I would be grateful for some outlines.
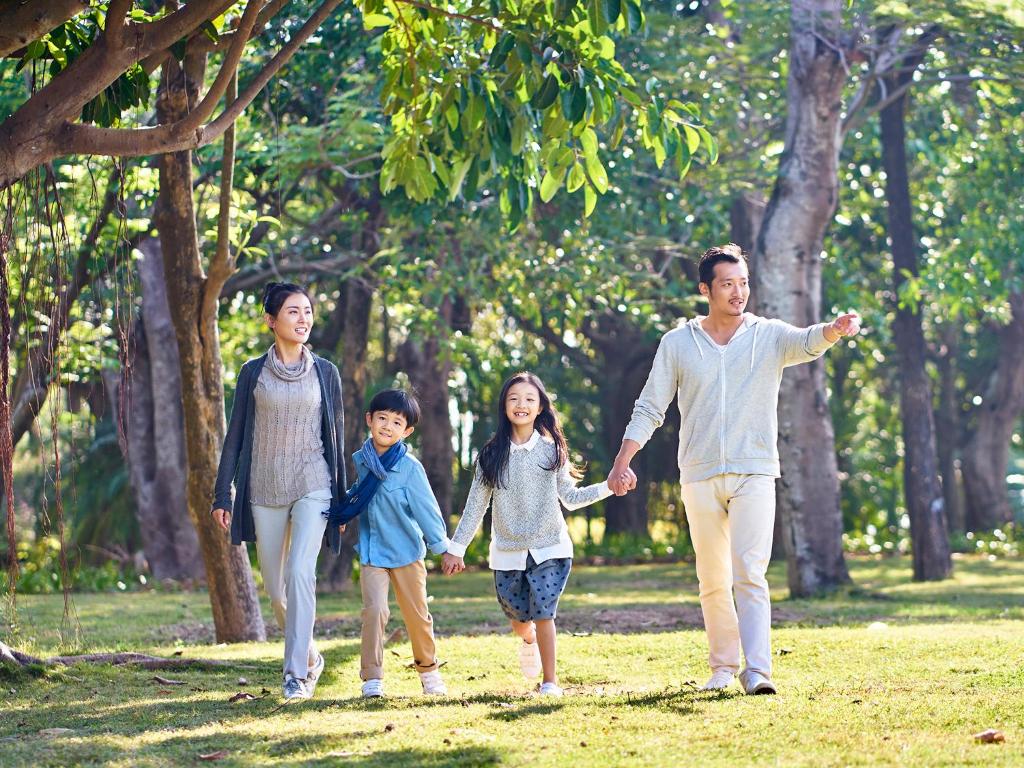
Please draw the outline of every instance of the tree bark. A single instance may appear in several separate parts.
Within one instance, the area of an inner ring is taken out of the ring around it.
[[[188,467],[187,495],[189,512],[198,531],[218,642],[234,642],[266,639],[264,625],[245,546],[233,546],[208,513],[226,427],[216,302],[204,301],[208,286],[201,262],[192,196],[191,151],[160,155],[159,162],[160,185],[155,220],[160,236],[168,298],[178,344]],[[166,61],[157,100],[157,113],[160,123],[172,122],[185,114],[198,96],[198,83],[202,82],[203,61],[187,56],[184,70],[172,59]]]
[[[950,322],[941,324],[941,345],[935,358],[939,376],[939,395],[935,413],[936,443],[948,527],[950,532],[966,532],[966,515],[961,474],[957,459],[957,449],[960,444],[961,430],[956,375],[957,328]]]
[[[978,411],[975,429],[963,450],[962,468],[966,500],[966,524],[970,531],[989,531],[1013,519],[1006,480],[1009,465],[1010,441],[1024,409],[1024,293],[1016,292],[1009,297],[1013,317],[1008,325],[987,331],[996,335],[998,347],[998,364]]]
[[[840,132],[841,95],[846,80],[844,67],[838,51],[842,3],[838,0],[802,0],[793,4],[791,15],[791,38],[787,93],[786,139],[777,177],[755,247],[755,291],[760,313],[803,327],[821,319],[821,253],[824,233],[833,215],[838,197],[838,156],[841,143]],[[782,476],[777,485],[777,503],[787,555],[788,579],[791,595],[803,596],[831,589],[850,581],[842,550],[842,522],[833,429],[825,395],[823,361],[788,368],[780,393],[779,418]]]
[[[186,494],[186,464],[180,368],[176,338],[168,304],[160,244],[156,239],[147,239],[139,246],[143,257],[138,263],[142,291],[141,314],[136,321],[129,346],[124,355],[127,365],[115,383],[114,413],[131,483],[145,556],[151,572],[157,579],[200,580],[204,575],[197,530],[189,518]]]
[[[900,412],[904,450],[904,498],[910,519],[914,579],[920,581],[945,579],[951,574],[952,568],[942,488],[935,444],[931,382],[926,367],[926,347],[920,313],[915,303],[898,302],[894,324],[894,335],[900,358]],[[905,111],[907,98],[905,93],[880,111],[883,162],[886,173],[886,197],[888,217],[888,232],[893,254],[894,289],[897,295],[909,276],[918,276],[918,260],[913,224],[905,143]],[[901,86],[912,72],[888,79],[889,89]],[[920,58],[906,63],[915,71]]]
[[[365,441],[366,429],[364,416],[368,375],[367,358],[370,318],[373,302],[374,286],[362,277],[351,277],[345,282],[339,302],[339,313],[342,327],[340,368],[345,415],[345,438],[347,470],[350,485],[356,483],[356,472],[350,456]],[[326,559],[319,578],[320,588],[333,591],[350,588],[354,553],[353,547],[358,538],[359,519],[355,518],[347,527],[342,539],[342,549],[340,555]]]

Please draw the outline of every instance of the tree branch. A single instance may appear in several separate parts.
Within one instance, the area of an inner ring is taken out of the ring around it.
[[[121,43],[126,27],[126,19],[132,8],[133,0],[111,0],[106,14],[104,34],[108,44],[112,47],[118,47]]]
[[[223,285],[235,270],[235,263],[231,253],[230,237],[231,203],[235,154],[235,130],[233,125],[226,131],[222,156],[217,239],[214,256],[210,264],[204,286],[203,307],[203,316],[216,316],[216,305]],[[232,76],[228,89],[227,104],[230,105],[237,97],[237,78]]]
[[[115,156],[138,156],[194,149],[210,144],[222,135],[270,80],[337,6],[341,4],[341,0],[326,0],[307,22],[253,79],[242,94],[211,123],[198,127],[185,136],[179,135],[178,123],[150,128],[124,129],[110,129],[78,124],[65,123],[61,132],[59,154],[95,154]]]
[[[48,0],[48,2],[6,3],[0,10],[0,58],[25,47],[31,42],[48,33],[69,19],[88,8],[90,0]]]

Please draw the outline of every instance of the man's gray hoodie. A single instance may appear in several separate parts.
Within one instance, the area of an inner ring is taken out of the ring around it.
[[[779,476],[777,399],[784,368],[816,359],[832,346],[824,336],[824,323],[801,329],[779,320],[767,319],[747,313],[739,330],[726,346],[718,346],[702,328],[700,316],[663,335],[650,373],[623,437],[645,445],[655,430],[662,425],[667,407],[676,396],[681,416],[678,459],[682,484],[695,482],[728,473]]]

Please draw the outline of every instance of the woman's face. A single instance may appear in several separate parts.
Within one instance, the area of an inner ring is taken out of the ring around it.
[[[507,417],[514,426],[524,426],[532,424],[540,413],[541,403],[539,391],[533,384],[524,381],[513,384],[508,390],[505,400],[505,412]]]
[[[303,343],[307,342],[312,328],[314,319],[311,304],[308,298],[300,292],[289,295],[276,316],[266,315],[267,323],[274,333],[276,338],[284,342]]]

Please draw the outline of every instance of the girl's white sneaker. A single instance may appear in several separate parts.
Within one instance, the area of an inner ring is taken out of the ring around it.
[[[720,669],[715,671],[702,689],[706,691],[720,690],[725,689],[732,685],[735,675],[729,670]]]
[[[383,680],[378,678],[379,679],[370,679],[363,682],[361,689],[361,696],[367,698],[384,697]]]
[[[545,682],[541,684],[539,691],[539,695],[544,696],[563,697],[563,689],[554,683],[549,682]]]
[[[542,664],[538,645],[536,641],[533,643],[527,643],[523,641],[520,646],[518,651],[520,668],[524,676],[528,679],[533,679],[539,676],[542,671]]]

